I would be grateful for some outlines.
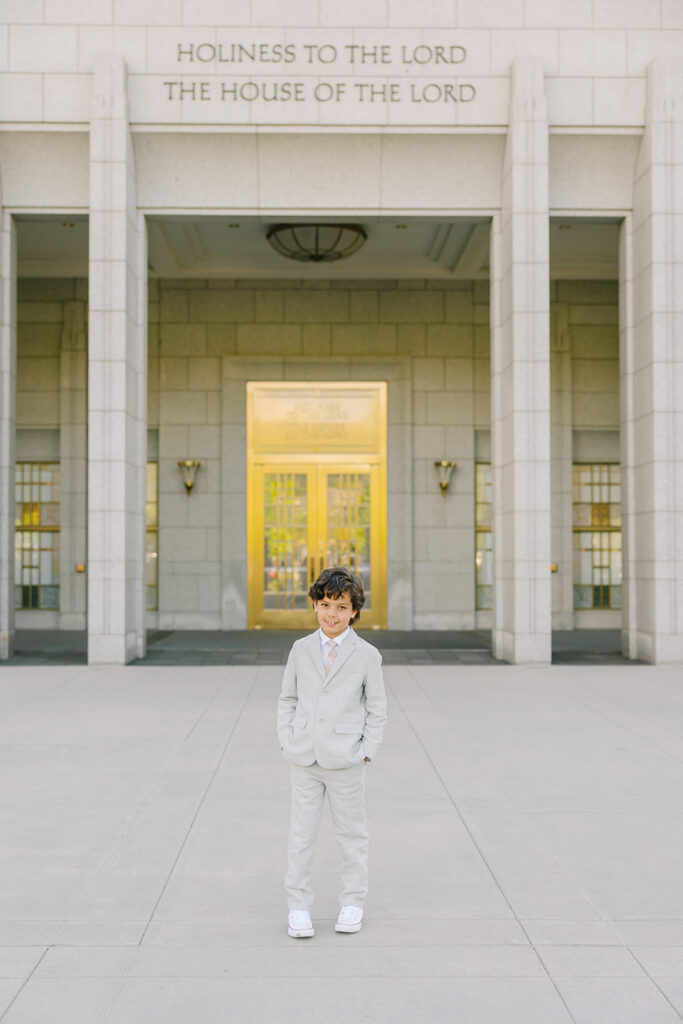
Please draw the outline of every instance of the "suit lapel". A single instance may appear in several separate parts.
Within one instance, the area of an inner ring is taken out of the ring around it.
[[[325,677],[327,683],[333,680],[335,676],[347,660],[357,644],[357,639],[352,630],[350,634],[342,644],[331,667],[330,673]]]
[[[308,646],[311,658],[320,677],[324,680],[325,676],[324,664],[322,654],[319,631],[310,635]]]

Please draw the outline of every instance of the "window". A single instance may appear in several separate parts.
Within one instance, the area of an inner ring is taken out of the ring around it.
[[[492,481],[491,464],[478,462],[475,466],[475,501],[476,549],[475,564],[476,586],[476,610],[487,610],[492,608],[492,574],[493,570],[492,551]]]
[[[59,610],[60,532],[60,468],[58,463],[21,462],[16,464],[15,485],[15,609]]]
[[[617,463],[574,464],[573,471],[574,594],[574,609],[608,608],[621,609],[621,534],[620,467]]]
[[[146,542],[145,565],[145,606],[147,611],[157,610],[158,606],[158,462],[148,462],[146,473]]]

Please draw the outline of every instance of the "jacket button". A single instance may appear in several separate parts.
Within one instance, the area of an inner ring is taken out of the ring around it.
[[[328,693],[328,691],[327,690],[323,690],[322,693],[323,695],[327,695]]]
[[[324,718],[320,718],[319,721],[319,723],[323,723],[325,721]]]

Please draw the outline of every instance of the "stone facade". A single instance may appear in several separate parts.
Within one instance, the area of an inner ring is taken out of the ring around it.
[[[123,662],[145,651],[145,623],[166,628],[240,628],[246,625],[244,387],[246,380],[386,379],[389,387],[388,515],[388,624],[397,628],[493,628],[494,652],[507,660],[543,664],[549,660],[551,627],[621,626],[625,654],[655,662],[683,660],[683,417],[683,384],[678,338],[683,290],[681,111],[683,107],[683,16],[672,1],[459,0],[418,5],[411,0],[276,5],[264,0],[226,4],[205,0],[9,1],[0,30],[1,339],[0,376],[0,657],[13,649],[12,495],[15,460],[58,457],[62,467],[61,611],[21,612],[15,622],[77,628],[87,621],[92,662]],[[621,462],[623,485],[623,611],[574,611],[572,599],[572,462]],[[304,218],[366,224],[369,242],[346,269],[293,268],[268,252],[267,226]],[[493,611],[476,613],[474,594],[474,463],[493,463]],[[143,599],[144,465],[151,452],[159,462],[159,609],[145,616]],[[179,486],[177,460],[190,456],[203,464],[191,506]],[[447,501],[438,493],[432,463],[439,457],[458,462]],[[87,581],[73,575],[73,563],[87,563]]]

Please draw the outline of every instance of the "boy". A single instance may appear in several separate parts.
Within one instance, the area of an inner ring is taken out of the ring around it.
[[[321,629],[294,643],[285,669],[278,706],[278,734],[283,755],[291,764],[291,822],[288,850],[288,869],[285,882],[289,904],[288,934],[300,939],[314,935],[310,914],[314,894],[311,885],[313,857],[324,798],[327,792],[335,834],[341,852],[343,888],[340,898],[341,909],[334,929],[340,932],[360,931],[367,888],[368,836],[366,826],[364,787],[365,764],[372,760],[381,741],[386,720],[386,700],[379,652],[349,628],[358,620],[365,598],[361,581],[342,567],[325,569],[308,590]]]

